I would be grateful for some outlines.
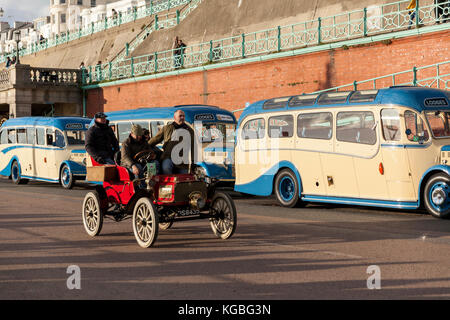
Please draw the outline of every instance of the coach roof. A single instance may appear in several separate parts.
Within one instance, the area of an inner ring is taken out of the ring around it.
[[[112,121],[129,120],[159,119],[173,119],[174,113],[178,110],[185,111],[186,121],[192,124],[195,120],[195,116],[203,114],[211,114],[215,115],[219,114],[229,116],[233,119],[232,121],[222,120],[219,121],[231,122],[235,122],[236,120],[234,115],[230,111],[218,108],[220,107],[205,105],[180,105],[173,107],[165,107],[143,108],[127,110],[123,110],[111,112],[107,112],[108,120]]]
[[[239,125],[248,115],[291,110],[304,109],[312,109],[367,105],[399,105],[412,108],[419,112],[426,110],[438,110],[450,108],[450,91],[431,88],[407,86],[395,86],[388,88],[359,91],[335,92],[329,92],[283,97],[263,100],[256,102],[245,108],[239,119]],[[306,103],[292,103],[295,99],[304,101]],[[428,101],[435,102],[440,102],[435,104],[427,103]]]
[[[65,130],[68,124],[81,124],[82,126],[77,127],[72,125],[69,130],[86,129],[86,125],[90,123],[91,119],[87,118],[79,117],[20,117],[18,118],[13,118],[8,120],[3,124],[1,128],[8,127],[16,127],[21,126],[25,127],[36,126],[42,126],[55,127],[61,130]]]

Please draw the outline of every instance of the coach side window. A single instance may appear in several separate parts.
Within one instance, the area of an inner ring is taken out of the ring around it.
[[[383,133],[383,136],[386,141],[399,141],[401,137],[399,111],[396,109],[383,109],[381,112],[381,117]]]
[[[422,118],[415,113],[411,111],[405,111],[404,116],[405,121],[406,131],[410,130],[410,134],[407,137],[409,141],[420,142],[426,141],[429,139],[429,135],[428,131],[424,125]]]
[[[37,145],[45,145],[45,129],[43,128],[38,128],[36,129],[37,135]]]
[[[376,125],[373,113],[369,112],[362,111],[360,112],[342,112],[338,113],[337,118],[337,124],[336,135],[338,141],[373,145],[377,142],[376,131]]]
[[[47,129],[46,132],[46,142],[47,146],[53,146],[54,144],[54,133],[53,129]]]
[[[16,130],[14,129],[9,129],[8,132],[8,143],[11,144],[15,144],[17,140],[16,139]]]
[[[279,138],[292,137],[293,135],[294,128],[293,121],[293,116],[289,115],[282,115],[284,116],[280,116],[270,117],[268,123],[269,123],[268,128],[269,126],[269,137],[274,138]]]
[[[151,121],[151,135],[152,137],[156,135],[163,127],[164,126],[164,122],[162,121]]]
[[[130,122],[122,122],[117,124],[118,134],[118,139],[120,143],[124,142],[127,139],[131,132],[132,123]]]
[[[328,140],[332,138],[332,134],[333,128],[332,129],[333,118],[332,113],[326,112],[320,112],[322,113],[317,113],[299,114],[297,121],[297,131],[298,137],[303,138],[319,139],[323,139]]]
[[[35,144],[36,130],[36,129],[31,127],[26,129],[27,133],[27,143],[30,144]]]
[[[242,138],[246,140],[251,139],[260,139],[264,138],[265,134],[265,120],[261,118],[257,119],[255,119],[247,121],[243,128],[242,133]]]
[[[55,133],[55,146],[60,148],[64,148],[66,144],[65,143],[64,135],[63,134],[60,130],[56,130]]]
[[[26,133],[26,129],[24,128],[18,128],[17,130],[17,134],[18,144],[26,144],[27,142]]]
[[[0,144],[7,144],[8,142],[7,135],[7,131],[6,129],[1,131],[0,132]]]

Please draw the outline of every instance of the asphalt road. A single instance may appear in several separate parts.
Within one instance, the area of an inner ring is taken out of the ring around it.
[[[106,219],[100,236],[92,239],[85,233],[81,218],[82,201],[88,189],[84,185],[67,192],[57,185],[31,182],[27,185],[17,186],[5,179],[0,179],[0,299],[147,299],[154,300],[291,299],[448,299],[450,295],[450,220],[437,220],[424,213],[342,206],[310,205],[304,208],[288,209],[279,207],[273,198],[245,198],[234,195],[238,212],[238,227],[233,237],[226,241],[215,238],[206,219],[175,224],[171,229],[160,232],[154,247],[147,249],[140,248],[135,241],[130,220],[117,223]],[[79,283],[73,277],[80,274]]]

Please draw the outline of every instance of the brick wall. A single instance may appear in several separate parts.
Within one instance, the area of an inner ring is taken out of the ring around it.
[[[202,103],[216,105],[231,110],[243,108],[246,102],[253,102],[263,99],[311,92],[353,82],[355,80],[363,80],[413,68],[413,66],[423,66],[449,60],[450,30],[435,33],[364,45],[308,54],[262,62],[257,62],[236,66],[163,78],[89,90],[87,96],[87,108],[89,117],[99,110],[110,111],[143,107],[161,107],[182,104],[195,104]]]

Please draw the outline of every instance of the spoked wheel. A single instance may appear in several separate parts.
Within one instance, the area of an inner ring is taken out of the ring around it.
[[[133,230],[137,243],[143,248],[148,248],[153,245],[157,238],[159,221],[157,211],[154,205],[150,199],[145,196],[137,201],[133,211]]]
[[[94,191],[95,192],[89,192],[85,197],[83,204],[82,212],[82,216],[84,227],[87,233],[92,237],[94,237],[100,234],[103,224],[103,211],[100,205],[100,199],[98,193]]]
[[[213,231],[216,236],[222,239],[227,239],[231,237],[235,231],[237,224],[237,215],[236,208],[232,199],[229,195],[225,193],[220,192],[215,194],[211,202],[211,214],[216,214],[216,218],[210,218],[210,224]]]
[[[71,189],[74,185],[74,180],[75,180],[72,173],[67,165],[65,165],[61,168],[60,175],[60,182],[62,187],[66,189]]]

